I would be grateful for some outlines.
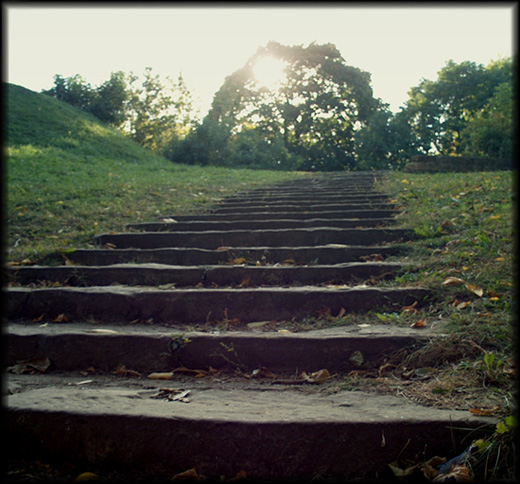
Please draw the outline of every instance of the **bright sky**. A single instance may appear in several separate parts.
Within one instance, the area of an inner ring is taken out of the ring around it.
[[[176,79],[181,72],[190,91],[200,103],[201,115],[205,115],[215,94],[227,76],[243,66],[259,47],[271,40],[287,45],[332,43],[339,49],[347,64],[370,72],[375,96],[390,104],[392,111],[397,112],[408,98],[407,92],[424,78],[435,80],[438,72],[450,58],[458,63],[467,60],[486,65],[491,60],[513,55],[515,45],[513,33],[517,2],[455,3],[455,7],[424,3],[412,4],[381,4],[364,7],[360,4],[319,3],[293,7],[287,4],[279,8],[270,4],[229,4],[214,8],[205,5],[193,8],[193,4],[159,3],[132,3],[126,6],[74,3],[70,7],[41,3],[20,4],[4,2],[4,26],[6,81],[23,86],[37,92],[52,87],[55,73],[67,77],[79,74],[94,87],[109,79],[111,72],[132,72],[142,78],[146,66],[155,74]]]

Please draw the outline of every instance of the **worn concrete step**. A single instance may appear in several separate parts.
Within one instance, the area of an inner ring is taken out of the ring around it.
[[[338,194],[332,194],[328,195],[317,193],[300,193],[302,194],[292,193],[269,194],[250,195],[237,195],[226,198],[220,202],[220,205],[233,206],[244,204],[263,203],[271,205],[286,204],[301,204],[324,203],[365,203],[369,205],[374,202],[386,202],[390,200],[390,196],[386,194],[371,194],[369,193],[352,195]]]
[[[293,220],[289,219],[253,220],[230,220],[186,221],[183,222],[179,221],[159,222],[151,222],[131,223],[124,226],[128,229],[143,231],[150,231],[154,232],[163,231],[195,231],[216,230],[265,229],[325,227],[346,228],[369,227],[378,227],[387,226],[395,223],[395,219],[390,217],[385,218],[371,218],[361,219],[357,218],[347,219],[313,219]]]
[[[154,232],[134,233],[102,234],[95,237],[94,242],[99,247],[110,244],[116,248],[149,248],[182,247],[194,247],[210,249],[216,249],[220,247],[289,246],[313,246],[329,244],[370,245],[413,239],[415,231],[407,229],[385,228],[356,228],[352,229],[336,228],[301,228],[299,229],[244,230],[225,231],[221,230],[196,232]]]
[[[8,319],[25,318],[38,318],[44,315],[51,320],[62,314],[69,319],[98,319],[106,321],[119,321],[152,320],[159,323],[196,323],[237,319],[245,323],[266,320],[280,321],[315,317],[325,306],[334,314],[338,314],[342,308],[351,313],[379,310],[398,310],[417,301],[421,307],[430,296],[430,291],[423,288],[379,288],[364,286],[340,288],[310,286],[279,288],[245,288],[225,289],[219,288],[171,289],[119,286],[95,286],[82,288],[70,287],[29,289],[25,287],[12,287],[7,290],[7,314]]]
[[[286,213],[301,212],[329,211],[353,211],[371,209],[390,209],[395,208],[395,204],[387,202],[383,202],[363,203],[359,202],[353,203],[315,203],[301,204],[297,203],[277,204],[264,204],[260,202],[244,206],[216,206],[211,213],[237,213],[260,212],[268,212],[273,213],[282,212]]]
[[[12,267],[8,269],[9,279],[12,285],[26,285],[31,284],[48,285],[57,284],[73,286],[107,286],[112,284],[153,286],[170,285],[177,287],[202,285],[209,286],[242,285],[242,286],[305,285],[333,283],[338,285],[375,279],[391,277],[404,266],[398,263],[370,262],[347,263],[332,265],[294,266],[246,266],[239,260],[240,265],[226,266],[219,265],[178,266],[155,264],[123,264],[103,266],[59,266],[55,267],[39,266]],[[294,264],[294,260],[287,260],[286,264]]]
[[[64,262],[82,265],[106,265],[124,263],[157,263],[175,265],[195,265],[228,264],[243,257],[248,264],[275,264],[290,260],[299,265],[310,264],[333,264],[359,261],[363,258],[378,260],[391,256],[405,253],[409,247],[405,244],[377,245],[360,246],[339,244],[330,244],[321,246],[283,247],[224,247],[217,249],[185,248],[133,249],[77,249],[73,251],[58,252],[48,257],[45,262],[49,264],[63,264]]]
[[[357,218],[361,219],[376,218],[387,218],[396,216],[399,212],[397,209],[380,209],[374,210],[365,208],[361,210],[314,211],[300,212],[290,212],[286,213],[282,212],[248,212],[247,214],[239,213],[224,213],[226,214],[211,213],[184,215],[171,215],[164,218],[176,220],[180,222],[185,221],[216,221],[255,220],[271,220],[275,219],[294,220],[321,219],[350,219]]]
[[[478,428],[496,426],[495,418],[474,416],[469,411],[440,409],[419,406],[399,397],[341,390],[327,392],[318,384],[305,389],[251,381],[247,385],[223,387],[200,379],[181,382],[136,381],[131,384],[115,378],[90,376],[91,383],[79,385],[81,377],[63,374],[59,382],[54,382],[51,375],[38,375],[39,383],[28,384],[21,374],[13,383],[20,389],[7,397],[4,438],[9,444],[3,455],[13,458],[39,457],[45,462],[57,460],[117,472],[133,480],[138,476],[166,481],[175,475],[193,467],[201,474],[217,480],[222,476],[231,478],[244,471],[249,480],[274,481],[324,479],[380,479],[393,477],[388,465],[399,457],[413,460],[417,453],[426,452],[425,459],[445,454],[456,445],[460,453],[467,445],[467,439],[481,437]],[[172,401],[156,397],[164,387],[190,391],[185,400]]]
[[[6,333],[7,349],[4,362],[10,367],[20,361],[40,357],[48,357],[53,371],[83,371],[91,367],[97,370],[108,372],[121,365],[139,372],[164,372],[182,366],[189,368],[239,370],[245,373],[261,367],[267,368],[274,373],[293,374],[298,371],[314,372],[326,367],[331,373],[340,372],[344,374],[361,368],[365,370],[377,368],[397,350],[424,342],[438,335],[432,331],[382,325],[354,325],[302,332],[253,330],[243,325],[241,330],[205,332],[139,324],[127,325],[111,325],[105,322],[94,323],[75,322],[71,323],[49,323],[43,326],[29,323],[11,323]]]

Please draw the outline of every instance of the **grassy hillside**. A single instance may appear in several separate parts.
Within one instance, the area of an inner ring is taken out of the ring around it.
[[[268,171],[191,166],[173,163],[146,150],[110,127],[101,123],[94,117],[67,104],[18,86],[4,83],[4,96],[8,114],[6,126],[7,154],[6,162],[7,208],[6,212],[8,261],[33,260],[57,249],[88,246],[95,233],[121,229],[125,223],[156,219],[161,216],[201,211],[217,200],[239,190],[253,186],[295,177],[302,174]]]

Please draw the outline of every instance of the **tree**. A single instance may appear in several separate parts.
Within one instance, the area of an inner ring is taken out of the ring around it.
[[[230,152],[236,154],[235,163],[242,163],[238,153],[243,153],[246,139],[254,140],[253,145],[265,147],[269,146],[274,158],[267,157],[263,151],[256,150],[256,164],[272,164],[295,167],[307,170],[334,170],[355,168],[354,150],[355,146],[354,135],[367,121],[377,104],[373,96],[368,73],[347,65],[338,50],[331,44],[287,47],[275,42],[269,42],[266,47],[260,47],[241,69],[228,76],[215,96],[210,110],[204,122],[220,126],[220,144],[229,145]],[[262,85],[255,76],[255,67],[259,61],[266,58],[278,60],[284,66],[284,75],[275,87]],[[253,150],[249,150],[248,163],[252,163]],[[236,143],[241,143],[241,148],[237,150]]]
[[[409,91],[409,99],[406,103],[402,115],[409,125],[419,151],[423,153],[436,153],[445,155],[460,154],[464,151],[464,144],[462,138],[462,133],[466,127],[469,118],[484,107],[493,94],[495,89],[499,84],[512,82],[512,65],[510,59],[502,59],[491,63],[486,67],[467,61],[457,64],[451,60],[447,62],[444,68],[439,71],[437,81],[423,79],[420,84]]]
[[[129,78],[130,94],[127,106],[127,118],[123,129],[136,142],[156,153],[168,156],[174,149],[175,144],[184,138],[192,128],[195,120],[191,96],[180,74],[176,84],[167,76],[165,86],[158,75],[153,75],[151,67],[146,67],[144,75],[144,79],[140,88],[133,85],[139,78],[131,74]]]
[[[464,141],[465,154],[472,155],[483,155],[501,158],[512,158],[513,122],[513,101],[512,84],[506,82],[498,85],[495,89],[495,92],[484,107],[470,116],[461,136]]]

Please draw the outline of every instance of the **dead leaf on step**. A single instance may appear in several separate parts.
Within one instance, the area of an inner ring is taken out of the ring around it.
[[[301,377],[306,381],[310,383],[322,383],[334,377],[336,375],[330,375],[329,371],[327,369],[323,369],[316,372],[309,374],[302,372]]]
[[[108,249],[117,249],[117,246],[115,244],[108,242],[103,245],[103,248]]]
[[[54,323],[57,323],[68,322],[69,320],[64,313],[61,313],[54,319],[53,320]]]
[[[129,369],[127,369],[125,365],[118,365],[111,373],[117,376],[122,376],[126,377],[131,376],[141,377],[141,375],[139,372]]]
[[[410,325],[411,328],[421,328],[425,326],[425,321],[421,320],[415,322]]]
[[[151,398],[158,399],[166,399],[170,401],[180,401],[185,403],[189,403],[191,401],[186,397],[190,394],[190,390],[185,390],[181,388],[160,388],[158,393],[152,396]]]
[[[242,288],[249,287],[251,284],[251,278],[247,278],[241,281],[241,283],[236,287]]]
[[[35,323],[40,323],[45,318],[45,314],[41,314],[40,316],[33,319],[32,322]]]
[[[364,362],[364,358],[361,352],[359,351],[355,351],[350,355],[349,359],[353,364],[359,367],[361,367],[362,366]]]
[[[418,312],[418,311],[416,308],[418,301],[416,301],[411,305],[407,306],[403,306],[401,309],[401,312],[406,314],[410,314]]]
[[[278,378],[276,377],[278,376],[271,372],[268,368],[262,366],[252,371],[251,375],[247,375],[247,377],[252,378],[262,378],[260,377],[269,378]]]
[[[162,380],[171,380],[173,377],[174,372],[155,372],[148,375],[147,378],[151,379]]]
[[[200,474],[198,474],[195,468],[193,468],[175,475],[171,478],[171,482],[189,481],[196,482],[201,482],[207,479],[206,477]]]
[[[471,301],[461,302],[457,299],[451,305],[457,309],[463,309],[467,307],[471,304]]]
[[[49,368],[50,364],[50,360],[46,357],[36,357],[30,359],[17,361],[17,363],[7,369],[10,372],[18,374],[35,374],[35,372],[43,373]]]
[[[198,369],[192,369],[182,366],[172,370],[172,373],[181,373],[185,374],[192,375],[197,378],[201,378],[208,375],[208,373],[212,372],[213,368],[209,371]]]

